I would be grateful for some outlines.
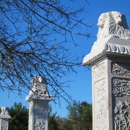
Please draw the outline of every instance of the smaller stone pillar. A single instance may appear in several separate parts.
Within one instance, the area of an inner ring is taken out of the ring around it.
[[[30,90],[29,94],[26,98],[26,101],[29,102],[29,123],[28,130],[48,130],[48,102],[52,100],[52,98],[49,94],[47,90],[47,84],[45,78],[44,78],[40,76],[36,76],[38,77],[34,77],[32,81],[33,81],[33,85],[32,90]]]
[[[6,107],[1,107],[0,121],[0,130],[8,130],[8,125],[9,127],[8,122],[10,118],[11,118],[8,113],[8,108]]]

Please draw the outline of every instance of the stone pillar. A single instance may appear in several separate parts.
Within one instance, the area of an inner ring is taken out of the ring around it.
[[[8,125],[9,127],[8,123],[9,125],[9,119],[11,118],[8,113],[8,108],[6,107],[1,107],[0,121],[0,130],[8,130]]]
[[[30,92],[28,96],[26,97],[26,101],[30,102],[29,103],[29,123],[28,130],[48,130],[48,102],[52,100],[52,98],[49,94],[47,90],[47,87],[46,82],[44,78],[40,76],[38,76],[33,78],[33,86],[31,91],[30,89]]]
[[[113,11],[114,12],[108,12],[103,14],[99,17],[98,24],[99,28],[98,37],[97,41],[94,44],[90,53],[84,57],[83,64],[84,65],[91,66],[92,70],[92,93],[93,115],[93,130],[130,130],[130,39],[130,31],[123,26],[126,22],[124,18],[123,18],[121,13]],[[114,27],[111,24],[111,22],[114,22],[113,19],[115,20]],[[118,17],[119,17],[120,23],[119,25]]]

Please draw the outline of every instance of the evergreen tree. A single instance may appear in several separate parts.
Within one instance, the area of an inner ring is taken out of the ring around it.
[[[49,110],[48,123],[48,130],[61,130],[59,129],[58,120],[57,122],[58,116],[57,117],[56,113],[52,113],[52,108],[49,104]]]
[[[75,102],[67,107],[69,114],[69,119],[70,119],[73,130],[92,130],[92,105],[87,103],[88,102],[83,101],[85,102]]]
[[[9,114],[11,117],[11,119],[9,121],[9,130],[28,130],[28,109],[24,106],[22,106],[22,103],[17,103],[15,102],[13,106],[9,109]]]

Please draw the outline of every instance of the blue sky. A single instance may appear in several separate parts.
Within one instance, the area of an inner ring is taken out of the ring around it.
[[[129,25],[130,28],[130,0],[88,0],[90,4],[86,4],[85,0],[77,0],[74,2],[69,2],[67,3],[68,0],[62,0],[60,1],[65,2],[71,6],[71,8],[75,8],[81,6],[86,5],[86,9],[85,7],[86,13],[80,16],[84,18],[85,18],[86,23],[90,24],[91,26],[93,23],[93,27],[91,29],[85,30],[88,31],[92,36],[94,36],[89,39],[87,39],[83,37],[76,37],[76,41],[80,46],[76,48],[72,45],[70,48],[75,52],[79,54],[85,55],[89,53],[93,44],[96,39],[96,35],[98,30],[97,24],[98,18],[100,15],[102,13],[110,11],[118,11],[126,15],[128,25]],[[70,86],[70,88],[66,88],[66,92],[70,95],[71,95],[72,99],[78,101],[86,101],[89,103],[93,102],[92,101],[91,76],[91,70],[88,68],[85,69],[84,67],[79,67],[77,68],[76,68],[78,73],[76,74],[69,74],[66,78],[72,81],[74,81],[69,84]],[[14,94],[6,91],[2,91],[1,89],[0,94],[0,106],[5,106],[9,107],[13,105],[14,102],[22,102],[22,104],[28,107],[28,102],[25,102],[25,97],[28,95],[24,95],[21,97],[17,95],[19,94],[15,92]],[[67,112],[66,108],[67,104],[65,101],[61,100],[61,107],[60,107],[52,102],[51,103],[53,111],[56,112],[57,110],[57,114],[62,117],[66,117],[67,116]]]

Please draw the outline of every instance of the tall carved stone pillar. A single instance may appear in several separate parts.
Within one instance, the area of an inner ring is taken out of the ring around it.
[[[91,66],[92,70],[92,93],[93,115],[93,130],[130,130],[130,32],[126,27],[126,22],[121,13],[113,11],[114,12],[108,12],[103,14],[99,17],[98,24],[99,28],[98,37],[97,41],[94,44],[90,53],[84,57],[83,64],[84,65]],[[114,26],[110,23],[115,21]]]
[[[48,130],[48,102],[52,100],[52,98],[49,94],[47,90],[47,87],[45,79],[40,76],[38,76],[33,78],[33,85],[32,89],[29,94],[26,98],[26,101],[30,102],[29,103],[29,123],[28,130]]]
[[[9,122],[10,117],[11,118],[8,113],[8,108],[6,107],[1,107],[0,121],[0,130],[8,130]]]

